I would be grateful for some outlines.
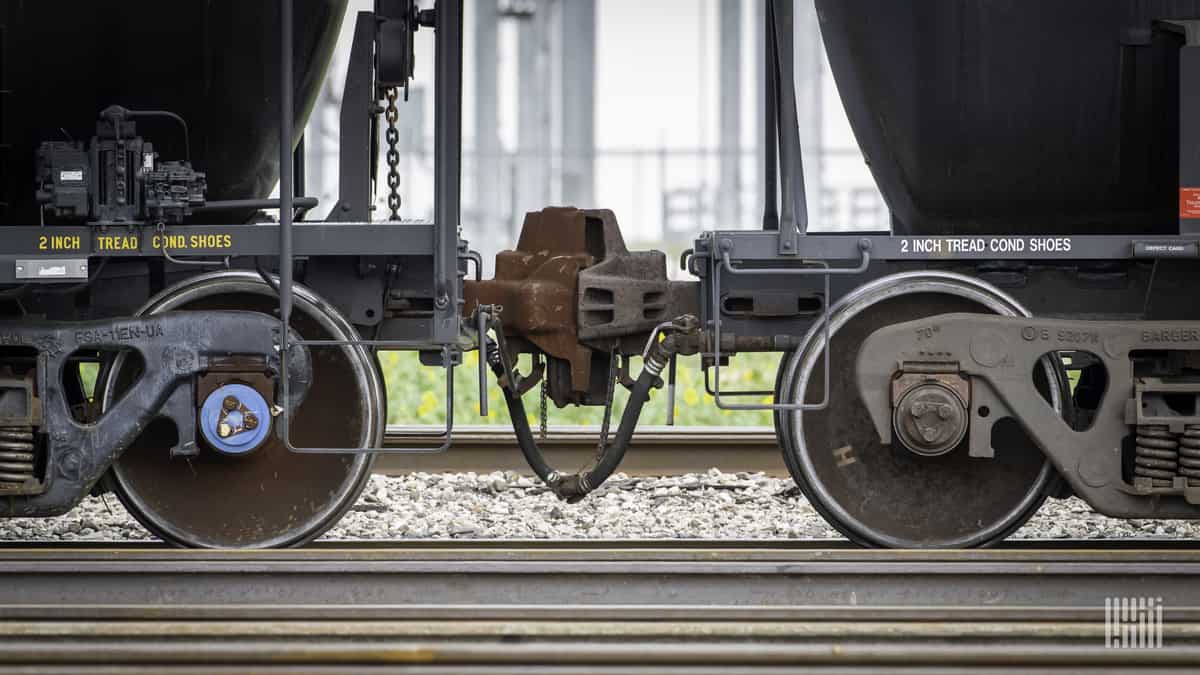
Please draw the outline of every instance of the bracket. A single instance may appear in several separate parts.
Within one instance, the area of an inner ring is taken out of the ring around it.
[[[711,390],[717,408],[728,410],[770,410],[775,411],[798,410],[822,410],[828,406],[829,379],[829,349],[824,349],[824,398],[820,403],[810,404],[803,401],[792,403],[750,404],[723,403],[720,385],[721,338],[721,307],[720,280],[723,273],[735,275],[787,275],[794,276],[819,275],[823,277],[825,306],[821,317],[814,326],[815,331],[819,326],[824,334],[825,345],[829,345],[830,337],[829,319],[830,275],[857,275],[866,271],[871,261],[869,240],[864,239],[859,242],[860,256],[858,266],[833,268],[823,261],[819,261],[813,266],[777,268],[740,268],[734,266],[731,256],[733,241],[721,237],[714,246],[707,249],[711,290],[711,299],[708,317],[713,335],[713,382]],[[725,396],[747,396],[747,392],[725,392]],[[697,247],[697,256],[701,255],[701,248]]]

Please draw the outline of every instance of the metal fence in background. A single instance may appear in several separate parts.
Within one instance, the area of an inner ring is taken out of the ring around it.
[[[653,246],[672,252],[689,248],[698,232],[714,229],[755,229],[761,225],[762,191],[755,179],[759,154],[754,149],[726,152],[713,148],[609,148],[597,150],[593,158],[596,179],[594,205],[564,202],[554,166],[565,157],[561,152],[537,155],[515,152],[492,156],[464,155],[464,176],[491,176],[497,200],[491,209],[481,207],[476,184],[465,180],[463,218],[463,234],[486,256],[514,244],[525,212],[551,205],[570,205],[585,208],[610,208],[616,213],[628,245]],[[810,224],[815,231],[887,230],[890,214],[856,148],[820,150],[805,158],[810,169],[810,193],[818,197],[811,200]],[[519,189],[524,171],[532,167],[547,178],[541,200],[523,204]],[[718,181],[721,162],[738,161],[742,176],[751,177],[728,191]],[[722,213],[736,214],[732,222],[723,222]],[[733,203],[728,210],[722,208],[723,198]]]

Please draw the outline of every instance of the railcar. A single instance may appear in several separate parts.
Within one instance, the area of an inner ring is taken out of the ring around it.
[[[1103,514],[1129,518],[1200,517],[1200,316],[1194,299],[1200,244],[1200,2],[1179,0],[1042,2],[815,0],[829,59],[851,123],[893,216],[890,232],[819,235],[808,230],[792,68],[793,6],[786,0],[766,1],[766,157],[762,220],[699,233],[680,263],[689,279],[671,280],[664,252],[627,249],[615,213],[599,208],[551,207],[529,214],[514,249],[499,253],[488,280],[459,228],[462,62],[462,0],[377,0],[373,11],[347,15],[344,0],[7,2],[0,16],[0,516],[51,516],[66,513],[90,493],[112,491],[151,532],[181,547],[298,546],[322,534],[355,502],[379,452],[446,451],[453,437],[452,372],[466,351],[480,351],[480,390],[499,386],[530,469],[563,501],[583,500],[618,467],[648,397],[672,393],[677,356],[699,354],[718,407],[772,410],[788,470],[817,509],[852,541],[880,547],[962,547],[994,544],[1019,527],[1049,497],[1077,495]],[[353,32],[339,123],[338,198],[324,221],[307,219],[301,132],[342,22]],[[414,75],[435,83],[435,207],[432,222],[399,221],[394,127]],[[386,394],[375,353],[382,348],[417,351],[424,366],[446,371],[446,428],[417,437],[385,439]],[[605,423],[595,462],[576,474],[558,470],[545,459],[525,412],[527,394],[555,404],[604,407]],[[772,404],[721,385],[721,369],[740,353],[782,352]],[[372,218],[375,149],[387,139],[390,218]],[[433,29],[437,53],[432,66],[414,69],[413,35]],[[609,421],[616,387],[632,392],[619,420]]]

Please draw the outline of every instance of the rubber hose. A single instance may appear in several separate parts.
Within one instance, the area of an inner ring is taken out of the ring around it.
[[[505,385],[502,389],[518,443],[524,457],[537,476],[549,486],[556,489],[557,474],[546,462],[532,432],[521,397]],[[498,378],[503,375],[503,369],[493,369]]]
[[[522,399],[512,388],[511,383],[504,385],[502,389],[518,443],[524,457],[535,474],[561,498],[571,503],[577,502],[605,481],[615,470],[620,463],[630,443],[644,404],[649,400],[650,393],[661,369],[644,367],[636,380],[613,441],[607,445],[595,466],[584,473],[567,475],[560,474],[547,463],[530,427]],[[504,375],[502,364],[492,363],[493,372],[500,378]]]
[[[643,407],[650,397],[650,392],[657,379],[657,374],[651,373],[648,368],[643,368],[632,390],[613,440],[605,449],[595,467],[586,472],[584,486],[587,492],[602,484],[616,469],[622,460],[630,443]]]

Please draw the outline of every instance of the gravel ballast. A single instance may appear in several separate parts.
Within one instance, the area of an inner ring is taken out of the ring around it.
[[[400,477],[374,476],[353,510],[323,537],[327,540],[354,540],[420,538],[568,539],[579,538],[703,538],[720,539],[841,538],[798,492],[791,481],[759,474],[722,473],[714,469],[706,473],[654,478],[617,475],[579,504],[562,504],[535,479],[513,473],[413,474]],[[1200,536],[1200,521],[1118,520],[1095,514],[1083,501],[1075,499],[1050,500],[1014,537],[1019,538],[1194,538]],[[96,540],[148,540],[153,538],[126,513],[115,496],[90,497],[68,515],[54,519],[0,519],[0,541]]]

